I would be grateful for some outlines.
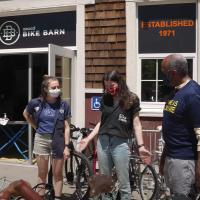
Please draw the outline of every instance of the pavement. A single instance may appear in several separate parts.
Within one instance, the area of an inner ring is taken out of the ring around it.
[[[37,166],[28,164],[28,162],[22,159],[13,159],[1,158],[0,161],[0,181],[1,179],[1,178],[5,177],[6,181],[4,185],[6,186],[11,182],[15,181],[16,180],[22,179],[28,181],[33,187],[37,182]]]
[[[22,159],[14,159],[0,158],[0,190],[7,186],[10,182],[21,179],[28,181],[32,186],[35,186],[37,183],[37,168],[36,164],[32,165],[28,164],[28,162]],[[70,200],[70,199],[74,200],[77,199],[73,197],[69,198],[69,195],[73,193],[75,190],[75,186],[67,183],[66,182],[64,179],[63,192],[63,200]],[[136,191],[134,191],[132,195],[132,200],[141,200],[139,193]]]

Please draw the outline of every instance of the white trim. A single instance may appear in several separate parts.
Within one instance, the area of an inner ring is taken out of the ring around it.
[[[95,0],[49,0],[24,0],[11,0],[9,1],[0,1],[0,16],[11,16],[28,14],[32,14],[48,12],[57,12],[58,10],[60,11],[61,9],[66,10],[70,10],[68,9],[75,10],[77,5],[95,4]]]
[[[200,55],[200,0],[197,0],[197,24],[196,28],[197,34],[197,41],[196,45],[197,51],[196,49],[197,54],[197,58],[199,59],[196,60],[197,64],[196,63],[197,67],[197,82],[200,83],[200,59],[199,61]]]
[[[4,49],[0,50],[0,54],[21,54],[26,53],[24,54],[29,53],[47,53],[48,51],[48,47],[43,47],[41,48],[26,48],[10,49]],[[77,50],[77,47],[75,46],[69,46],[71,47],[64,46],[66,47],[62,47],[65,48],[73,50]]]
[[[103,90],[104,89],[99,89],[93,88],[95,89],[91,88],[86,88],[85,91],[85,93],[97,93],[102,94]]]
[[[189,3],[193,3],[197,1],[195,0],[175,0],[177,1],[173,0],[147,0],[149,1],[143,0],[124,0],[127,2],[133,2],[138,4],[139,5],[155,5],[160,4],[158,5],[163,4],[174,4]]]
[[[156,103],[150,102],[142,102],[141,104],[141,108],[142,108],[140,112],[140,116],[147,116],[162,117],[163,113],[164,103],[162,102],[154,102]]]
[[[16,10],[10,11],[4,11],[0,12],[0,17],[16,16],[25,15],[41,14],[48,13],[62,12],[67,11],[74,11],[76,10],[76,6],[62,6],[64,7],[59,7],[53,8],[55,7],[47,8],[42,8],[34,9],[20,10],[20,11],[18,10],[14,11]]]
[[[138,58],[155,58],[153,59],[163,58],[172,53],[156,53],[154,54],[138,54]],[[197,56],[197,54],[195,53],[179,53],[182,55],[188,58],[193,58]]]
[[[133,66],[137,66],[137,28],[134,29],[133,27],[137,27],[137,20],[136,15],[137,17],[137,12],[136,3],[132,2],[126,2],[126,36],[127,40],[126,45],[126,77],[127,85],[129,86],[130,90],[136,92],[134,93],[138,93],[137,88],[138,77],[137,74],[137,68]]]
[[[76,43],[78,51],[77,52],[76,68],[75,73],[73,78],[75,79],[76,85],[74,89],[74,107],[75,105],[74,111],[76,112],[71,114],[74,116],[74,124],[79,127],[84,127],[85,125],[85,6],[83,5],[78,5],[77,8],[77,21],[76,30],[77,28],[76,35]]]

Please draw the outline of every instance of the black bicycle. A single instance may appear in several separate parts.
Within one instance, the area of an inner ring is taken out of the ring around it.
[[[155,199],[158,188],[157,175],[155,169],[150,165],[145,165],[141,160],[139,156],[138,148],[137,147],[135,139],[134,141],[133,139],[131,147],[131,151],[129,167],[129,174],[130,184],[132,193],[133,195],[135,190],[140,196],[142,200],[151,200]]]
[[[140,159],[137,147],[135,140],[133,140],[131,145],[129,168],[129,178],[132,195],[132,197],[144,200],[152,200],[156,199],[156,195],[158,191],[158,179],[157,174],[154,168],[150,165],[145,165]],[[120,200],[119,185],[116,176],[115,168],[113,168],[113,177],[115,181],[116,179],[114,190],[108,194],[109,198],[113,200]],[[101,199],[101,195],[95,199]]]
[[[70,141],[70,157],[69,159],[65,161],[64,169],[63,194],[63,199],[80,200],[85,200],[89,198],[89,190],[88,181],[89,177],[93,175],[93,172],[89,159],[82,153],[77,152],[72,141]],[[51,165],[48,175],[48,182],[47,184],[43,183],[38,184],[32,188],[34,191],[38,192],[42,191],[43,195],[43,200],[54,200],[54,193],[52,176],[52,167]],[[70,125],[70,133],[71,139],[79,139],[75,137],[74,138],[73,133],[80,130],[73,125]],[[17,197],[16,200],[21,200],[24,198],[20,197]]]
[[[78,200],[85,199],[85,200],[89,198],[89,190],[88,181],[89,177],[93,175],[93,172],[91,164],[89,160],[84,153],[80,153],[75,150],[75,145],[73,141],[74,140],[75,142],[81,140],[83,136],[84,138],[86,133],[87,135],[89,130],[85,128],[81,129],[77,128],[73,125],[71,123],[70,128],[71,137],[70,148],[71,152],[70,157],[69,159],[65,161],[64,171],[65,173],[65,177],[63,187],[66,199],[70,198],[71,199]],[[72,134],[76,132],[77,133],[76,135]]]

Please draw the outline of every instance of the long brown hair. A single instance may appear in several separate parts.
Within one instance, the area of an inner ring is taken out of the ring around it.
[[[131,92],[128,87],[125,81],[119,72],[115,70],[112,71],[108,72],[104,74],[102,81],[104,91],[105,93],[105,89],[106,90],[104,81],[112,81],[118,83],[119,89],[119,94],[120,100],[119,102],[120,106],[124,108],[124,109],[128,109],[135,104],[138,100],[138,99],[137,95]]]

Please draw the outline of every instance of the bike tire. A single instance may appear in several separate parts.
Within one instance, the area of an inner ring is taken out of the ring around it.
[[[147,165],[142,172],[140,177],[139,184],[139,189],[142,200],[152,200],[156,198],[157,190],[158,192],[158,187],[157,174],[155,170],[151,165]]]
[[[84,154],[74,151],[73,150],[71,154],[72,158],[69,162],[73,161],[72,162],[74,163],[72,163],[65,162],[65,165],[68,163],[68,166],[73,169],[70,169],[71,174],[72,172],[73,174],[73,182],[69,183],[67,183],[66,187],[69,187],[69,184],[71,184],[70,189],[71,193],[67,192],[66,196],[70,198],[70,199],[79,200],[85,200],[89,198],[89,188],[88,181],[89,177],[93,175],[93,172],[91,164],[87,157]],[[67,176],[69,171],[66,169],[69,167],[65,166],[65,174],[66,178]]]

